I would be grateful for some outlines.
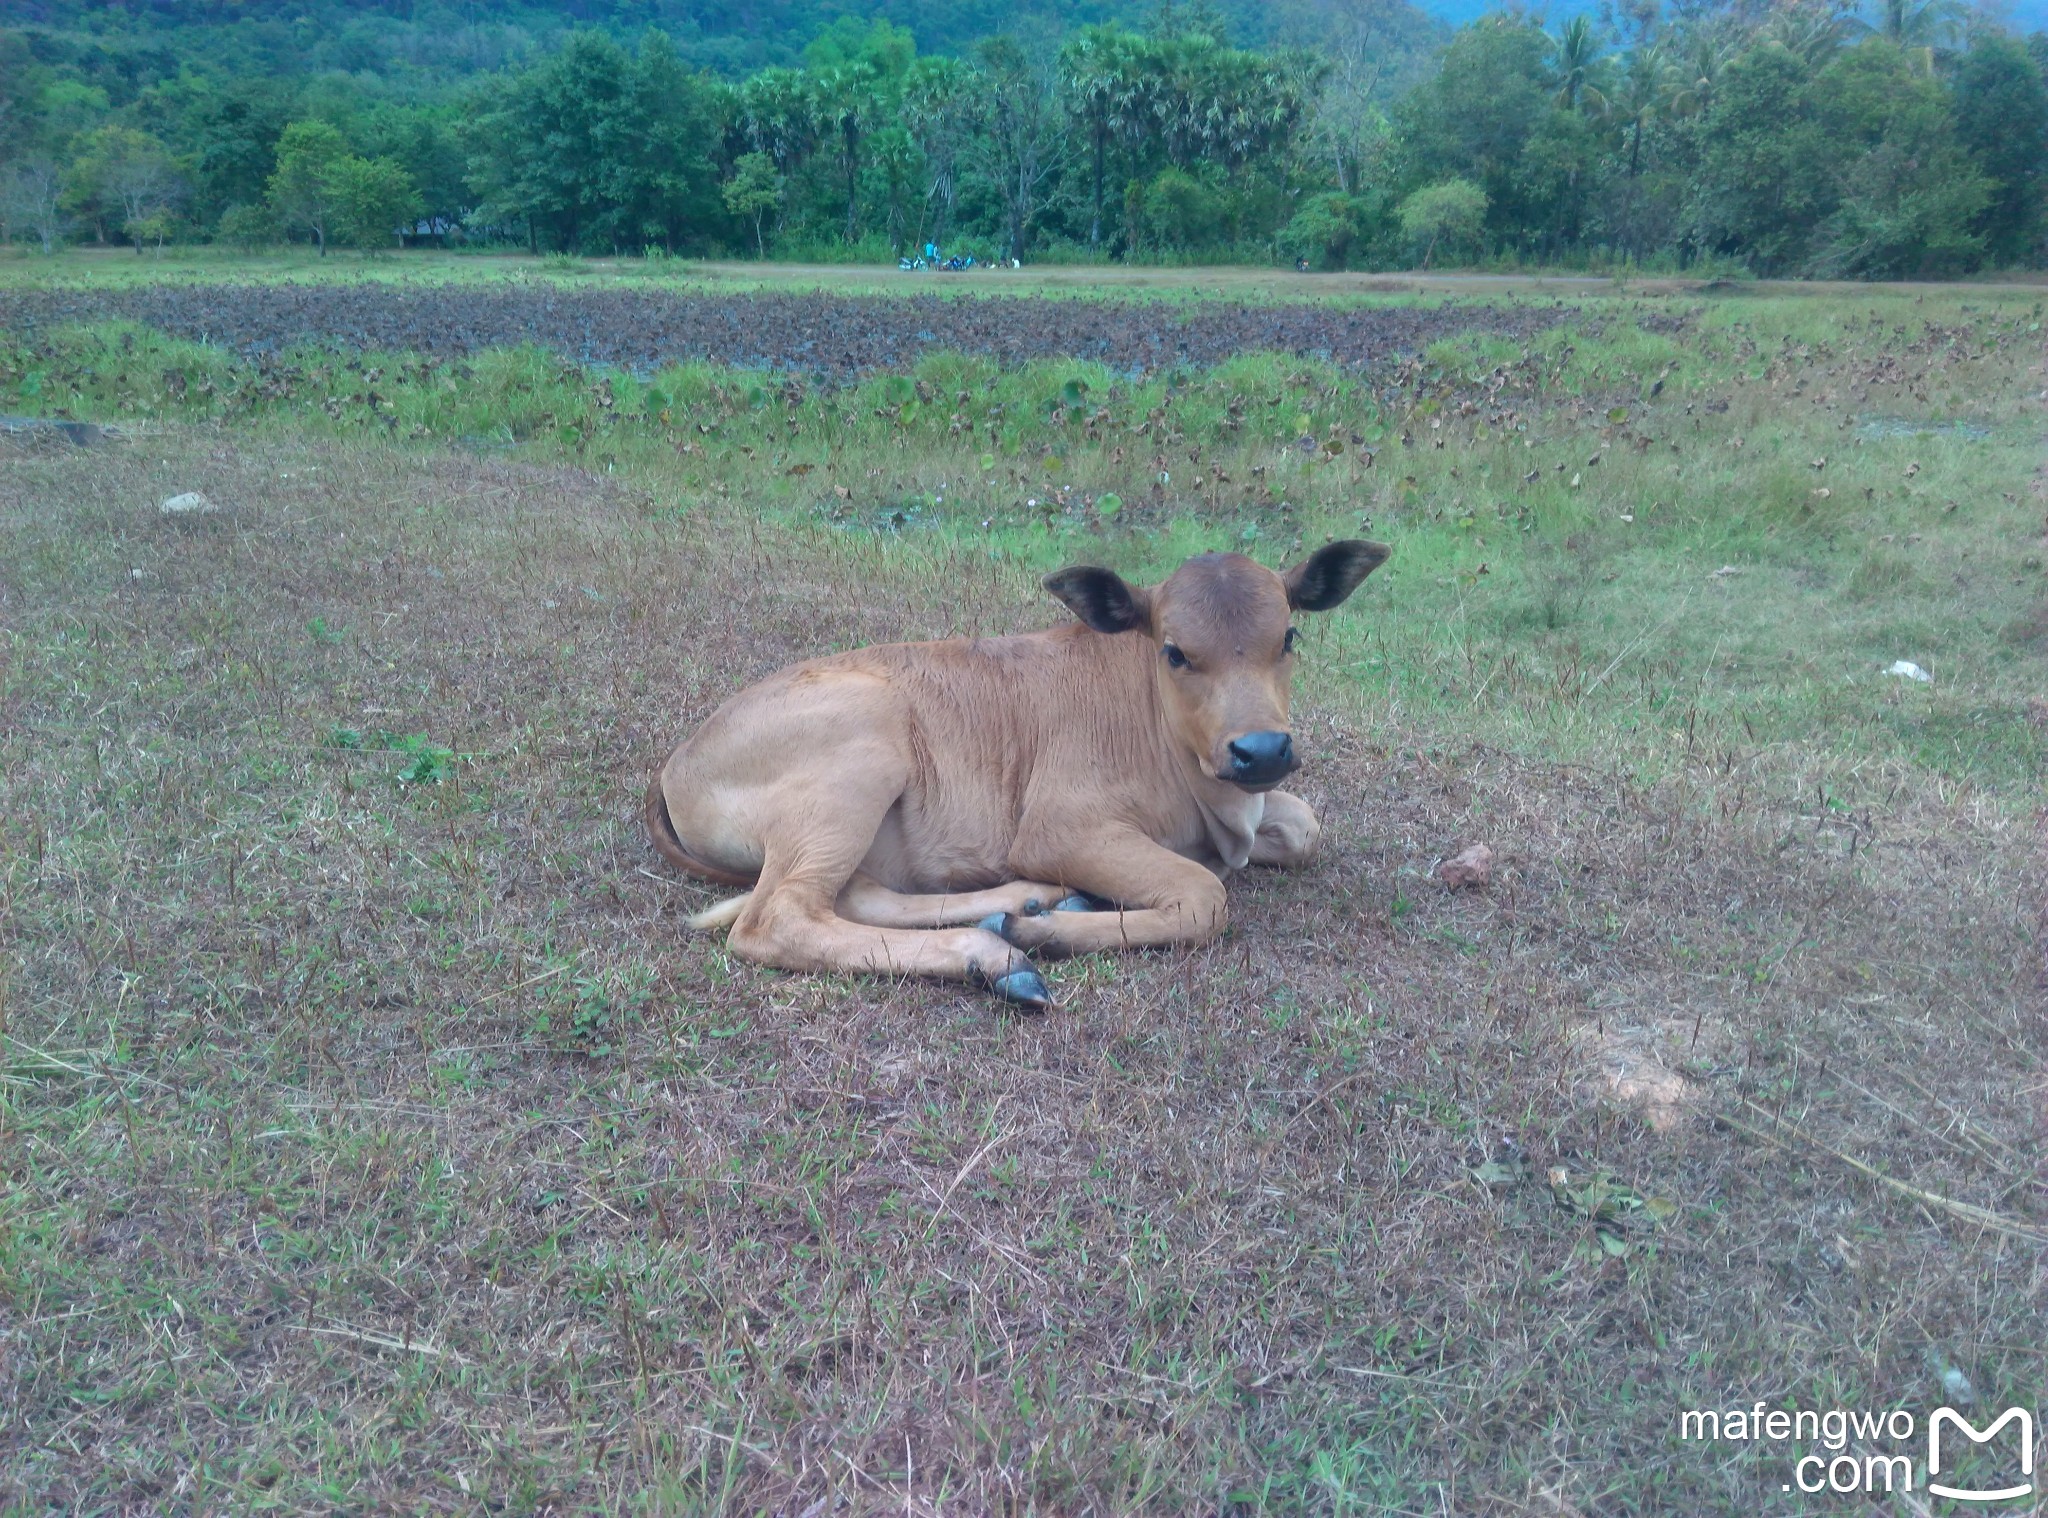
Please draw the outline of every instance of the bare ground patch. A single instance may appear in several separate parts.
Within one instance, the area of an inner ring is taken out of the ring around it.
[[[1822,804],[1796,753],[1732,754],[1649,785],[1325,708],[1301,723],[1327,853],[1311,871],[1237,882],[1231,934],[1207,950],[1056,965],[1057,1013],[1025,1022],[949,988],[762,972],[679,930],[704,894],[662,872],[634,821],[638,788],[673,740],[740,682],[823,646],[1049,621],[1026,568],[925,544],[758,532],[732,516],[673,517],[628,490],[579,472],[177,428],[136,447],[12,450],[0,475],[0,817],[5,1225],[0,1230],[0,1476],[15,1501],[139,1512],[214,1507],[562,1510],[642,1498],[679,1511],[1757,1511],[1788,1477],[1789,1455],[1677,1439],[1683,1407],[1934,1407],[1951,1364],[1995,1407],[2040,1386],[2044,1249],[1878,1184],[1838,1156],[2033,1232],[2045,1227],[2039,836],[1994,800],[1900,770],[1888,806],[1846,817]],[[1677,1119],[1653,1125],[1602,1074],[1613,1040],[1635,1040],[1687,1094]],[[1445,893],[1430,866],[1472,838],[1497,851],[1491,891]],[[166,519],[157,499],[199,489],[220,513]],[[447,779],[395,779],[438,747],[454,754]]]
[[[64,324],[127,318],[176,336],[261,353],[304,342],[447,356],[534,342],[573,362],[650,369],[694,359],[836,376],[907,367],[928,352],[989,355],[1009,365],[1045,358],[1080,358],[1135,371],[1214,363],[1243,352],[1287,352],[1353,365],[1409,356],[1436,339],[1475,330],[1522,337],[1553,324],[1557,312],[1514,305],[1355,308],[1238,302],[1179,306],[1155,302],[1014,296],[992,299],[773,292],[713,295],[620,288],[566,289],[549,283],[402,289],[379,285],[161,285],[120,289],[0,290],[0,331],[30,333]]]

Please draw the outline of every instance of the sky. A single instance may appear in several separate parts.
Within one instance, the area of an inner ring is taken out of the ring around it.
[[[2020,35],[2048,29],[2048,0],[1993,0],[1990,4],[1971,6],[1999,15],[2013,32]],[[1499,0],[1410,0],[1420,9],[1453,25],[1462,25],[1499,6]],[[1598,15],[1599,0],[1529,0],[1525,8],[1552,21],[1582,13]]]

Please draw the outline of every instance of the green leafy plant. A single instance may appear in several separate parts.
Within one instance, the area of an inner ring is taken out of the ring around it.
[[[455,755],[451,749],[434,744],[425,734],[415,734],[393,740],[389,746],[397,752],[411,756],[412,762],[398,772],[397,778],[401,783],[414,784],[438,783],[452,775]]]

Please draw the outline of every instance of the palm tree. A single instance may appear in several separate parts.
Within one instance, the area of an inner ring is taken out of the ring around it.
[[[1657,115],[1669,112],[1679,92],[1677,75],[1663,45],[1651,43],[1634,48],[1623,56],[1620,88],[1607,101],[1608,116],[1628,143],[1628,172],[1631,180],[1638,175],[1643,130]]]
[[[943,245],[950,230],[951,214],[956,194],[956,170],[961,147],[969,131],[973,107],[974,74],[967,64],[950,56],[934,55],[916,59],[906,73],[903,91],[903,111],[906,124],[923,158],[930,181],[925,200],[934,207],[930,223],[920,231],[920,239]]]
[[[1935,50],[1953,45],[1961,28],[1965,13],[1963,6],[1955,0],[1879,0],[1879,16],[1875,24],[1858,20],[1853,25],[1865,35],[1882,37],[1919,56],[1923,69],[1932,73]]]
[[[1137,75],[1134,38],[1114,24],[1087,26],[1059,52],[1059,77],[1071,111],[1084,125],[1091,149],[1093,202],[1089,241],[1092,246],[1101,242],[1107,149],[1112,138],[1126,130],[1127,119],[1134,104]]]
[[[1605,96],[1593,83],[1604,49],[1590,19],[1581,14],[1568,21],[1557,39],[1552,61],[1558,72],[1559,88],[1555,97],[1556,104],[1567,110],[1577,110],[1583,105],[1593,116],[1603,114],[1606,103]]]
[[[878,94],[878,70],[863,60],[820,71],[811,82],[812,115],[820,136],[831,135],[835,140],[836,156],[846,190],[846,240],[852,244],[858,237],[858,192],[863,150],[870,125],[884,113]]]
[[[1742,47],[1742,38],[1731,26],[1720,20],[1693,24],[1681,34],[1672,63],[1672,92],[1666,113],[1676,118],[1699,115],[1710,106],[1722,71]]]
[[[808,155],[816,142],[816,121],[807,81],[801,70],[773,66],[750,76],[737,90],[737,122],[748,148],[768,154],[778,172],[788,176]]]
[[[1795,1],[1773,12],[1756,34],[1759,40],[1780,43],[1816,71],[1823,67],[1844,44],[1855,29],[1856,23],[1832,3],[1802,3]]]

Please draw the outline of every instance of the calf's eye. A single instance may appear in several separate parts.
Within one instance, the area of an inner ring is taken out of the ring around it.
[[[1162,651],[1170,667],[1176,669],[1182,669],[1187,667],[1189,662],[1184,653],[1174,644],[1167,643],[1163,645]]]
[[[1283,648],[1283,654],[1291,654],[1295,651],[1299,634],[1298,629],[1291,627],[1286,632]]]

